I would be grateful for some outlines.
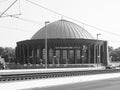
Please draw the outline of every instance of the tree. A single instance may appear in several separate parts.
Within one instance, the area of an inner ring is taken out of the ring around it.
[[[0,54],[1,56],[4,50],[4,48],[2,47],[0,47]]]
[[[109,46],[108,49],[109,53],[112,53],[114,50],[112,46]]]
[[[114,49],[111,47],[109,47],[109,53],[112,61],[120,61],[120,47],[115,49]]]
[[[10,62],[8,63],[13,62],[15,62],[15,49],[14,49],[10,47],[4,47],[6,48],[0,47],[0,54],[5,60],[5,62]]]

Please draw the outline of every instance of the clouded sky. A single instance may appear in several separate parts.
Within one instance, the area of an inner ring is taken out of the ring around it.
[[[30,39],[34,33],[38,31],[39,29],[45,25],[44,22],[47,21],[53,22],[62,18],[73,22],[78,24],[83,27],[90,33],[91,33],[94,38],[96,39],[96,34],[98,33],[102,34],[99,37],[100,40],[107,40],[109,44],[109,46],[113,46],[115,48],[120,47],[120,0],[28,0],[47,8],[48,8],[66,16],[70,17],[79,21],[86,23],[87,24],[83,24],[70,19],[60,15],[55,14],[31,3],[26,0],[17,0],[17,2],[4,14],[7,14],[12,15],[21,13],[22,14],[17,17],[19,18],[9,17],[1,17],[0,20],[0,46],[5,47],[15,47],[17,41],[21,41],[23,40]],[[5,11],[15,0],[0,0],[0,11],[1,13]],[[98,29],[88,26],[91,25],[101,29]]]

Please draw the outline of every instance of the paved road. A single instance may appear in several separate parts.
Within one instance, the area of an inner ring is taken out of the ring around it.
[[[78,83],[66,85],[56,86],[52,87],[40,88],[28,89],[31,90],[120,90],[120,78],[112,78],[114,79],[101,80],[97,81],[93,81]]]

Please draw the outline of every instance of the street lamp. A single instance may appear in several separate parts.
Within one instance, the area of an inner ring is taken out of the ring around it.
[[[45,23],[45,68],[47,68],[47,27],[46,27],[48,23],[49,23],[51,22],[47,21]]]
[[[98,36],[102,34],[98,33],[97,35],[97,39],[98,41]]]
[[[97,66],[98,68],[99,60],[98,59],[100,58],[99,54],[98,56],[99,52],[97,49]],[[102,34],[99,33],[95,36],[97,36],[97,45],[98,43],[98,36]],[[97,48],[98,50],[98,47]]]

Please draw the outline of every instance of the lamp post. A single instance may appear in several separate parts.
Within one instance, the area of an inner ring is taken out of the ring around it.
[[[99,62],[98,58],[101,56],[98,55],[99,53],[99,51],[97,49],[97,67],[98,67]],[[99,33],[95,36],[97,36],[97,45],[98,43],[98,36],[102,34]],[[98,49],[98,45],[97,48]]]
[[[98,36],[102,34],[98,33],[97,35],[97,39],[98,41]]]
[[[51,22],[47,21],[45,23],[45,67],[47,70],[47,27],[46,27],[48,23],[49,23]]]

